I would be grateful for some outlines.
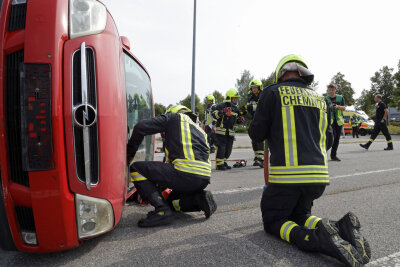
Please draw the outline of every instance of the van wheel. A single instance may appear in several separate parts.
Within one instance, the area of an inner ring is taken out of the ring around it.
[[[9,225],[5,208],[4,200],[3,195],[3,190],[1,180],[0,181],[0,248],[4,250],[11,251],[15,251],[17,250],[14,243],[9,226]]]
[[[367,133],[365,129],[359,129],[359,133],[361,136],[365,136]]]

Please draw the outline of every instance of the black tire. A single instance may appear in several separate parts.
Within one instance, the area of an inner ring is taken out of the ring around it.
[[[359,133],[361,136],[365,136],[367,133],[368,132],[364,129],[359,129]]]
[[[14,243],[9,226],[9,225],[5,208],[4,200],[3,195],[3,190],[1,180],[0,181],[0,248],[4,250],[11,251],[16,251],[15,243]]]

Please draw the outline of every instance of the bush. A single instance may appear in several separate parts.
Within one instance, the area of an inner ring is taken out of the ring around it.
[[[235,132],[238,133],[247,133],[248,131],[248,127],[240,125],[241,126],[235,126]]]
[[[392,134],[400,134],[400,126],[398,122],[396,126],[395,123],[390,123],[388,126],[389,133]]]

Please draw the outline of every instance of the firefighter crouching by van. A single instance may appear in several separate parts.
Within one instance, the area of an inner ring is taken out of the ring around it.
[[[212,95],[207,95],[206,99],[207,103],[207,106],[205,112],[205,120],[204,124],[206,135],[207,133],[207,138],[210,148],[210,153],[214,153],[215,151],[215,132],[214,134],[215,128],[215,121],[216,121],[212,114],[216,107],[215,102],[215,97]]]
[[[244,120],[237,106],[237,102],[239,95],[236,89],[232,88],[227,91],[224,102],[217,105],[213,115],[216,120],[216,138],[217,142],[216,159],[216,170],[222,170],[231,169],[231,166],[227,165],[227,160],[231,154],[234,140],[235,133],[234,128],[235,123],[242,123]]]
[[[243,114],[249,113],[252,119],[253,119],[255,111],[256,111],[257,105],[259,98],[259,96],[263,88],[262,89],[262,84],[259,80],[253,79],[249,84],[249,98],[247,104],[243,106],[241,110],[243,110]],[[253,166],[258,166],[262,168],[264,167],[264,143],[262,142],[256,142],[256,141],[252,139],[251,144],[252,142],[252,146],[254,153],[254,161]]]
[[[352,117],[351,116],[352,133],[353,138],[355,138],[355,135],[358,139],[359,137],[359,132],[360,118],[354,113]]]
[[[358,266],[368,262],[370,257],[369,245],[361,235],[359,231],[360,225],[357,217],[352,213],[348,213],[337,222],[327,219],[322,219],[311,215],[312,202],[321,196],[329,182],[328,167],[326,150],[332,145],[333,134],[328,120],[327,105],[323,97],[307,86],[312,83],[314,76],[309,70],[305,62],[299,57],[295,55],[288,55],[281,60],[276,68],[274,85],[265,88],[261,94],[254,117],[249,129],[249,133],[252,139],[260,142],[267,139],[270,151],[270,165],[269,186],[264,190],[261,202],[262,217],[265,231],[295,245],[302,250],[306,251],[319,252],[335,257],[349,266]]]
[[[209,158],[209,148],[205,132],[195,123],[197,118],[187,107],[180,105],[169,108],[166,114],[149,119],[142,120],[135,126],[127,147],[127,158],[132,160],[145,136],[164,132],[164,140],[166,163],[146,161],[135,162],[130,165],[130,177],[142,198],[153,206],[155,210],[148,213],[147,217],[138,222],[138,227],[152,227],[171,223],[173,219],[173,210],[181,212],[204,211],[206,218],[210,217],[215,211],[217,206],[210,191],[204,190],[210,182],[211,170],[211,164]],[[156,185],[172,189],[172,192],[165,201]]]

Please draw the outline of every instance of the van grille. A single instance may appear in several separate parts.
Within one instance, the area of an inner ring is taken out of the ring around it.
[[[97,108],[97,101],[95,67],[95,57],[93,49],[89,48],[86,48],[86,59],[87,81],[87,103],[96,110]],[[97,184],[99,180],[98,139],[98,126],[97,121],[88,128],[89,136],[88,140],[90,151],[90,164],[91,184]],[[86,182],[85,167],[83,128],[75,123],[73,129],[74,133],[74,147],[76,171],[78,177],[82,182]],[[81,67],[81,53],[79,49],[73,54],[72,71],[73,75],[72,79],[73,91],[72,95],[73,101],[73,110],[82,104]],[[95,116],[95,114],[89,114],[89,116]],[[74,116],[80,116],[80,114]]]
[[[23,4],[11,5],[10,16],[9,18],[8,29],[9,32],[14,31],[25,28],[26,20],[27,4],[25,3]]]
[[[9,177],[11,181],[22,185],[29,186],[29,179],[28,172],[24,171],[23,170],[21,155],[22,151],[21,140],[21,120],[20,116],[21,112],[20,101],[20,89],[19,66],[24,60],[24,51],[21,50],[6,56],[6,88],[5,92],[6,104],[7,135],[8,144],[9,172]]]

